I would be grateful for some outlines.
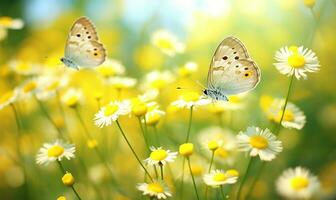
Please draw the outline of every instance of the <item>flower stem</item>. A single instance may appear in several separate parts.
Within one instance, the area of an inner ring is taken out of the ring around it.
[[[48,120],[55,128],[57,131],[59,135],[59,137],[63,138],[61,139],[65,139],[65,138],[61,130],[53,120],[45,108],[40,100],[38,100],[38,99],[34,94],[34,97],[40,109],[45,116]]]
[[[143,127],[141,122],[141,118],[139,117],[138,116],[138,120],[141,130],[144,140],[146,147],[147,147],[146,152],[150,151],[149,150],[149,146],[147,138]]]
[[[148,171],[142,163],[135,151],[131,145],[123,130],[122,129],[118,120],[116,120],[116,123],[124,139],[131,150],[136,159],[147,174],[151,181],[154,182],[154,180]]]
[[[58,165],[62,173],[62,175],[66,174],[66,171],[61,162],[62,161],[57,160]],[[81,197],[80,196],[74,187],[75,186],[71,186],[71,188],[75,194],[78,199],[81,200]]]
[[[183,199],[183,193],[184,179],[185,164],[185,157],[183,157],[182,168],[181,184],[180,189],[180,199]]]
[[[221,185],[219,189],[223,200],[225,200],[225,196],[223,190],[223,186]]]
[[[210,173],[213,163],[214,159],[215,151],[212,151],[212,154],[209,167],[208,169],[208,173]],[[208,187],[206,184],[205,193],[205,200],[207,199]]]
[[[246,195],[246,199],[249,199],[250,195],[251,195],[257,181],[260,177],[262,171],[266,164],[266,162],[262,162],[262,164],[259,168],[257,173],[252,181],[252,182]]]
[[[163,167],[163,165],[161,164],[159,164],[161,173],[161,180],[164,180]]]
[[[191,106],[190,109],[189,120],[187,133],[186,140],[186,144],[189,140],[191,127],[192,119],[193,110],[193,106]]]
[[[192,178],[193,184],[197,198],[199,200],[200,200],[197,189],[193,174],[191,167],[190,160],[188,156],[187,159],[189,170],[190,173]]]
[[[248,176],[249,171],[250,171],[253,160],[253,157],[251,157],[248,162],[248,164],[244,175],[241,183],[238,189],[237,196],[236,195],[236,200],[240,200],[241,194],[242,189],[246,180]]]
[[[285,112],[288,102],[290,94],[294,80],[294,72],[291,77],[288,89],[287,94],[285,101],[285,104],[284,104],[281,116],[278,126],[275,132],[276,136],[278,134],[281,128],[283,119],[285,114]]]

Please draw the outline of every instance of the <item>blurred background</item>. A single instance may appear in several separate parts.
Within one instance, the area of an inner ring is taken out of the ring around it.
[[[227,36],[237,36],[247,47],[251,56],[258,64],[261,70],[262,78],[257,88],[244,97],[237,99],[238,108],[225,110],[220,116],[202,107],[195,112],[192,130],[192,141],[198,144],[197,139],[202,130],[214,126],[220,126],[231,131],[235,135],[250,125],[271,128],[272,124],[260,107],[262,97],[269,96],[285,99],[289,78],[279,73],[273,65],[275,52],[283,46],[302,45],[313,50],[320,61],[321,69],[318,73],[308,74],[308,79],[295,81],[290,100],[306,114],[307,122],[302,130],[282,129],[279,137],[284,142],[284,150],[276,160],[267,165],[252,196],[255,199],[281,199],[275,192],[274,182],[285,168],[299,166],[304,166],[319,177],[322,185],[320,199],[336,199],[336,92],[335,88],[336,60],[335,52],[336,40],[336,2],[332,0],[317,0],[314,6],[305,5],[304,0],[161,0],[98,0],[94,1],[82,0],[2,0],[0,4],[0,17],[7,16],[11,18],[9,25],[0,27],[0,94],[18,87],[43,74],[53,73],[60,77],[66,74],[67,84],[59,90],[60,96],[70,87],[80,88],[83,94],[81,98],[79,109],[89,130],[97,139],[99,146],[115,170],[119,181],[129,193],[141,198],[140,192],[136,191],[133,179],[140,183],[143,179],[137,164],[114,126],[102,129],[95,127],[92,120],[98,110],[97,97],[102,105],[115,98],[128,99],[144,93],[150,88],[158,89],[159,94],[156,100],[166,114],[157,126],[162,138],[162,145],[174,151],[178,151],[178,142],[182,141],[187,128],[188,110],[177,110],[169,105],[180,95],[181,91],[175,89],[179,86],[199,91],[198,81],[205,85],[210,60],[218,44]],[[75,199],[72,193],[61,184],[56,165],[38,166],[35,162],[36,153],[43,143],[54,141],[57,137],[57,132],[41,112],[36,101],[31,97],[25,96],[17,101],[22,127],[19,135],[12,110],[8,106],[0,110],[0,199],[7,200],[18,199],[55,199],[62,195]],[[82,157],[88,168],[88,180],[82,175],[83,171],[70,160],[64,163],[79,180],[78,184],[79,192],[85,194],[83,199],[101,199],[87,183],[93,181],[99,186],[104,199],[132,199],[110,190],[111,186],[104,167],[86,145],[82,135],[83,130],[72,109],[60,104],[56,98],[49,98],[41,101],[58,126],[65,128],[74,137],[77,148],[76,157]],[[81,16],[88,16],[95,25],[100,39],[107,51],[107,57],[112,60],[114,67],[112,71],[91,69],[77,71],[66,68],[59,60],[64,55],[64,47],[69,30],[73,22]],[[145,150],[136,118],[122,117],[121,122],[137,151],[143,156]],[[117,75],[130,78],[137,82],[128,84],[106,84],[106,79]],[[233,167],[243,171],[246,158],[241,154],[235,155]],[[155,43],[155,35],[161,32],[167,40],[173,41],[174,46]],[[21,163],[17,162],[17,147],[20,147],[26,171],[26,177]],[[155,78],[160,77],[161,82],[150,82],[149,75],[154,71],[161,73],[162,77],[152,74]],[[192,197],[193,193],[190,182],[190,188],[185,191]],[[201,160],[209,159],[200,153]],[[9,22],[3,19],[2,24]],[[200,144],[198,150],[203,151]],[[180,170],[177,166],[172,169]]]

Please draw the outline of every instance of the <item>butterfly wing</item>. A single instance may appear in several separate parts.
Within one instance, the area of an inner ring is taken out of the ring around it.
[[[65,57],[70,59],[78,65],[81,66],[92,67],[97,66],[104,62],[106,56],[106,52],[102,44],[98,41],[98,37],[94,27],[92,23],[85,17],[81,17],[74,23],[70,31],[66,45],[65,50]]]
[[[221,91],[226,95],[231,95],[240,93],[248,91],[252,89],[256,86],[259,81],[260,77],[260,72],[258,67],[256,63],[250,58],[246,48],[240,40],[234,37],[225,38],[217,48],[213,57],[208,74],[208,88],[215,88]]]

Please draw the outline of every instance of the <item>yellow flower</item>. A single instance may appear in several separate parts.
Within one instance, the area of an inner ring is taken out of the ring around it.
[[[67,200],[65,196],[60,196],[56,199],[59,200]]]
[[[22,20],[20,19],[14,19],[10,17],[6,16],[2,16],[1,18],[0,16],[0,28],[13,29],[19,29],[23,28],[24,24]]]
[[[93,139],[91,139],[87,141],[87,146],[92,149],[96,147],[97,147],[98,143],[97,140]]]
[[[15,88],[14,90],[10,90],[6,92],[3,93],[0,97],[0,110],[1,110],[5,107],[12,103],[13,103],[17,100],[18,94],[17,90]]]
[[[170,150],[166,150],[161,147],[155,148],[156,147],[152,147],[150,148],[151,152],[150,155],[146,160],[145,158],[145,162],[150,165],[161,164],[159,165],[164,165],[169,162],[173,162],[175,159],[177,155],[177,152],[171,152]]]
[[[178,69],[178,74],[183,77],[190,76],[193,72],[197,71],[198,67],[197,63],[191,62],[187,62],[186,64]]]
[[[179,149],[179,153],[182,155],[187,157],[192,155],[193,154],[194,146],[192,143],[185,143],[181,145],[180,145]]]
[[[218,149],[219,147],[219,145],[217,141],[213,140],[212,140],[208,142],[207,145],[209,149],[209,150],[214,151]]]
[[[170,56],[174,56],[176,53],[180,53],[184,51],[184,44],[180,43],[175,36],[168,32],[168,31],[163,30],[159,30],[155,32],[154,32],[151,39],[153,45],[157,47],[164,53]]]
[[[96,69],[98,72],[99,73],[106,78],[117,75],[123,75],[125,72],[125,68],[120,61],[112,59],[107,59],[103,64],[97,67],[96,68]]]
[[[305,7],[306,6],[310,8],[313,8],[316,2],[316,0],[304,0]]]
[[[75,181],[75,180],[71,173],[67,172],[62,178],[62,181],[64,185],[70,187],[74,185]]]
[[[82,94],[80,90],[73,88],[68,89],[65,93],[64,93],[62,97],[62,101],[66,106],[74,108],[75,107],[78,105],[81,99]]]

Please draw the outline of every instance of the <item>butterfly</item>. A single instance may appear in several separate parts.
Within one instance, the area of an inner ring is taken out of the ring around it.
[[[75,21],[71,28],[66,42],[64,56],[61,60],[67,67],[73,68],[78,70],[79,66],[84,67],[94,67],[99,65],[105,61],[106,52],[103,46],[99,41],[94,25],[90,21],[87,17],[81,17]]]
[[[232,95],[240,93],[249,91],[256,87],[259,82],[260,78],[260,72],[259,68],[256,63],[250,57],[244,44],[238,39],[234,37],[226,37],[220,44],[217,48],[212,59],[208,73],[207,82],[207,88],[203,90],[204,95],[211,98],[211,99],[228,101],[227,95]]]

